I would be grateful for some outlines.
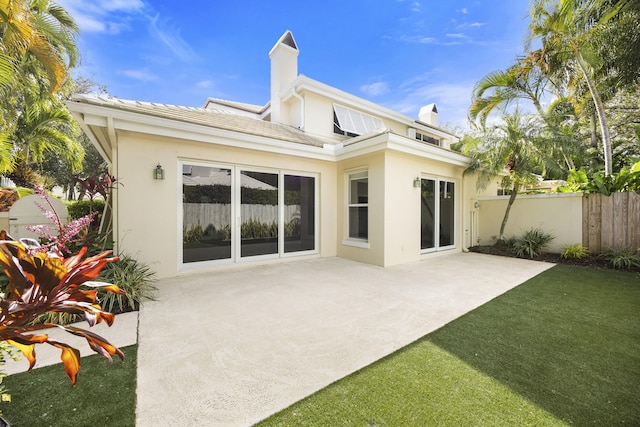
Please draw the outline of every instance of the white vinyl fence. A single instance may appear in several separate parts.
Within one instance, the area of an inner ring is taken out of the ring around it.
[[[231,223],[231,210],[229,204],[191,203],[183,203],[183,227],[188,230],[199,225],[205,227],[211,223],[218,231]],[[249,219],[265,223],[272,223],[273,219],[278,217],[278,206],[266,205],[241,205],[241,218],[245,221]],[[288,205],[284,207],[284,221],[287,222],[300,215],[300,207],[297,205]]]

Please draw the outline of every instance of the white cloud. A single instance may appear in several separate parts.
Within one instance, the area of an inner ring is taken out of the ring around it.
[[[172,53],[183,61],[190,62],[197,59],[197,55],[191,48],[187,42],[182,38],[178,29],[162,28],[162,24],[159,20],[159,16],[157,15],[154,17],[150,17],[149,27],[151,35],[153,36],[164,44]]]
[[[200,89],[206,89],[211,88],[214,84],[215,83],[211,80],[203,80],[198,82],[197,82],[195,86]]]
[[[145,3],[140,0],[96,0],[91,2],[83,0],[58,0],[57,3],[65,9],[74,19],[82,31],[86,32],[116,34],[129,27],[128,21],[132,15],[139,15],[146,7]]]
[[[370,84],[361,86],[360,89],[362,92],[369,96],[379,96],[388,93],[389,89],[388,84],[384,82],[377,82]]]
[[[431,83],[427,80],[428,76],[418,76],[411,80],[404,83],[401,87],[405,95],[403,99],[390,107],[402,113],[416,118],[421,107],[429,104],[435,102],[439,111],[439,120],[440,124],[447,123],[455,127],[468,128],[467,114],[470,103],[471,95],[475,82],[467,81],[452,83]]]
[[[468,14],[469,12],[470,11],[466,8],[463,8],[458,10],[456,11],[463,14]]]
[[[129,69],[123,70],[118,71],[118,74],[128,77],[132,79],[146,82],[151,81],[157,80],[158,76],[152,73],[145,69]]]
[[[448,33],[447,32],[446,37],[453,38],[462,39],[466,39],[467,37],[465,34],[461,33]]]

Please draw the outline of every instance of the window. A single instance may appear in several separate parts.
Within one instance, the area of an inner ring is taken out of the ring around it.
[[[301,174],[275,170],[252,170],[233,165],[220,166],[190,163],[182,163],[182,264],[186,269],[198,268],[198,263],[229,264],[257,257],[272,258],[300,255],[317,251],[318,205],[317,177],[312,174]]]
[[[431,144],[438,146],[440,146],[440,140],[436,138],[431,137],[425,134],[418,132],[416,132],[416,139]]]
[[[384,125],[381,119],[360,112],[334,103],[334,132],[340,134],[351,136],[356,136],[383,129]]]
[[[185,165],[183,167],[182,181],[183,219],[183,241],[182,246],[184,263],[230,259],[232,255],[231,244],[231,233],[232,173],[231,169],[198,165]]]
[[[354,239],[359,239],[368,240],[368,173],[365,171],[356,173],[350,174],[348,178],[348,237]]]

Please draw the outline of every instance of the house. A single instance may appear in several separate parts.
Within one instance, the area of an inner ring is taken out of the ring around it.
[[[285,32],[269,53],[271,64],[271,99],[264,107],[210,98],[201,109],[86,95],[76,96],[66,105],[110,166],[111,172],[121,182],[112,199],[115,249],[149,264],[160,278],[238,264],[312,257],[341,257],[382,266],[411,262],[441,251],[460,251],[475,241],[476,228],[475,177],[463,176],[469,158],[448,149],[459,138],[438,126],[438,110],[434,103],[423,107],[417,120],[322,83],[298,73],[298,46],[290,30]]]

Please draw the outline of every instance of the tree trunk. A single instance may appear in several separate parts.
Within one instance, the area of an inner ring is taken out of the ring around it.
[[[498,242],[502,242],[504,239],[504,232],[509,216],[511,208],[516,198],[519,189],[519,185],[514,184],[510,196],[505,212],[501,225],[499,233]]]
[[[604,155],[605,171],[606,175],[612,175],[612,149],[608,125],[603,102],[598,91],[591,75],[590,75],[588,66],[580,51],[576,47],[574,50],[576,54],[577,61],[584,76],[595,106],[597,116],[601,130],[602,136],[602,142]]]

